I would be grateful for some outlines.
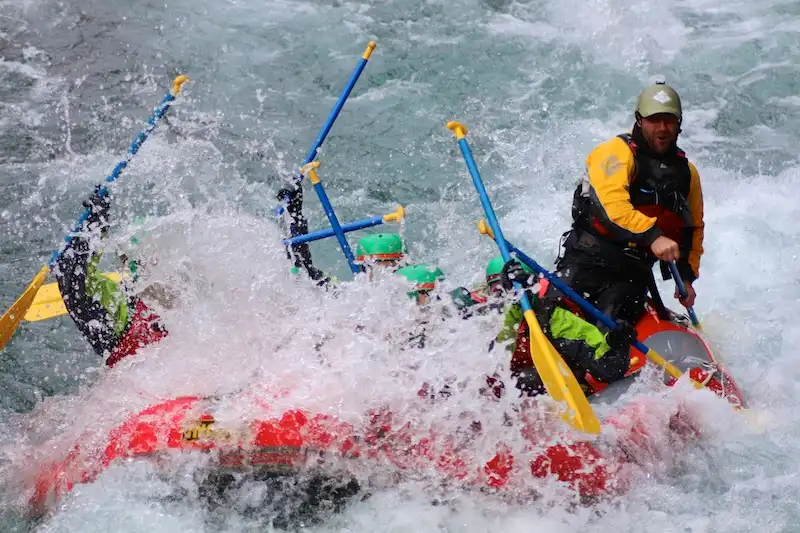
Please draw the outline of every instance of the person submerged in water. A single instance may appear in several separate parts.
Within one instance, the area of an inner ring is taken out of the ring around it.
[[[389,260],[393,262],[401,259],[396,252],[390,252],[391,257],[385,257],[383,261],[370,260],[372,264],[369,271],[372,275],[379,276],[389,272],[402,278],[409,284],[409,290],[406,295],[413,300],[419,308],[419,314],[411,331],[395,330],[402,339],[403,349],[416,348],[421,349],[425,347],[427,339],[427,333],[431,326],[436,314],[432,306],[433,302],[441,300],[435,292],[438,283],[445,279],[444,273],[437,267],[424,264],[405,265],[398,268],[388,265]],[[392,234],[382,234],[383,238],[387,235],[397,237],[397,239],[391,239],[393,249],[400,241],[399,236]],[[376,267],[377,263],[384,266]],[[376,241],[367,241],[368,244]],[[389,248],[380,248],[384,251]]]
[[[491,312],[503,313],[505,308],[505,291],[502,286],[501,274],[504,263],[502,256],[496,256],[487,263],[484,281],[475,285],[471,290],[465,287],[458,287],[450,292],[450,296],[454,305],[464,319],[477,315],[485,315]]]
[[[133,295],[126,281],[116,282],[102,275],[98,266],[102,256],[98,241],[106,238],[109,226],[110,197],[98,186],[92,197],[84,204],[90,211],[81,231],[72,236],[67,246],[59,257],[54,270],[65,307],[78,328],[97,354],[104,358],[107,365],[112,366],[124,358],[134,354],[143,347],[158,342],[169,334],[159,317],[139,296]],[[174,302],[174,295],[160,287],[150,286],[141,293],[156,299],[165,307],[171,307]],[[122,265],[128,268],[135,281],[142,267],[141,263],[121,254]]]

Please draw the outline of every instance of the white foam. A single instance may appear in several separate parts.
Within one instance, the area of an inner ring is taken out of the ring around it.
[[[799,167],[789,159],[772,172],[772,153],[793,154],[794,121],[719,132],[718,122],[770,73],[791,73],[791,65],[772,56],[761,64],[734,56],[742,44],[778,46],[773,33],[790,36],[796,24],[755,3],[672,2],[658,4],[616,0],[504,3],[507,13],[487,12],[486,5],[423,2],[424,16],[415,17],[406,5],[351,3],[327,5],[283,0],[266,4],[254,1],[173,7],[186,21],[185,42],[168,33],[176,49],[198,54],[192,74],[213,95],[224,92],[212,111],[180,111],[185,128],[207,128],[213,138],[231,129],[244,140],[223,146],[191,139],[172,144],[158,134],[148,141],[116,186],[114,239],[123,239],[133,231],[128,222],[137,211],[170,212],[147,222],[151,237],[141,253],[158,259],[148,278],[179,286],[182,306],[163,313],[171,336],[112,370],[105,370],[79,338],[53,365],[64,375],[86,360],[97,364],[78,394],[49,397],[28,415],[3,414],[3,456],[28,475],[41,458],[64,454],[85,429],[101,444],[110,429],[149,404],[180,394],[231,394],[221,415],[244,421],[251,406],[229,399],[263,395],[288,382],[293,390],[275,408],[304,407],[356,421],[366,406],[388,405],[424,426],[453,431],[463,410],[478,413],[492,438],[503,436],[518,450],[524,442],[495,415],[510,410],[511,397],[487,408],[473,394],[484,374],[505,363],[505,354],[484,350],[499,325],[497,320],[444,321],[424,350],[400,350],[402,335],[419,317],[401,282],[347,283],[337,299],[290,277],[277,227],[238,208],[245,201],[265,209],[274,203],[272,184],[241,174],[220,153],[233,147],[248,155],[265,147],[271,152],[264,168],[295,168],[297,146],[284,154],[281,134],[304,146],[311,140],[295,138],[302,112],[321,113],[289,76],[303,68],[295,53],[344,63],[354,45],[339,44],[342,35],[379,39],[380,60],[370,87],[348,104],[324,153],[323,179],[342,173],[376,181],[377,187],[329,191],[340,213],[360,212],[359,205],[408,204],[408,229],[426,237],[410,244],[414,256],[442,265],[449,276],[443,288],[476,282],[496,247],[473,228],[481,212],[454,141],[442,126],[448,118],[462,118],[471,129],[469,139],[507,236],[546,267],[552,266],[561,233],[569,228],[571,194],[591,147],[631,126],[633,98],[653,74],[665,71],[683,88],[685,119],[681,143],[700,170],[705,190],[707,243],[696,306],[705,327],[754,405],[776,415],[763,435],[744,435],[726,405],[683,386],[654,408],[667,410],[675,399],[690,399],[708,436],[671,461],[646,466],[628,497],[590,508],[571,506],[575,496],[553,483],[535,487],[545,494],[537,500],[521,492],[517,501],[455,490],[446,491],[446,505],[430,505],[441,478],[406,481],[353,506],[317,530],[371,530],[640,531],[643,524],[658,531],[748,530],[755,524],[778,531],[794,512],[793,501],[800,437],[791,421],[798,396],[795,311],[798,290],[795,192],[800,184]],[[81,486],[42,530],[202,528],[192,499],[169,505],[158,499],[174,488],[197,489],[179,466],[166,465],[167,473],[182,480],[163,483],[151,463],[116,464],[93,485]],[[69,226],[75,206],[121,156],[101,149],[38,166],[39,189],[25,202],[26,224]],[[48,85],[40,51],[32,46],[24,54],[33,64],[4,61],[0,68],[39,80],[29,102],[9,109],[2,125],[39,124],[36,102],[62,97],[64,82]],[[397,142],[420,143],[411,156],[374,149],[365,140],[380,129],[353,132],[346,127],[354,117],[384,117],[399,124]],[[453,402],[423,412],[415,402],[416,387],[424,380],[439,383],[452,379],[465,384]],[[446,57],[440,73],[427,68],[423,45],[449,55],[473,44],[477,59]],[[402,176],[363,176],[364,157],[400,167]],[[75,331],[67,319],[54,331],[41,330],[41,343],[60,342]],[[771,102],[797,107],[796,96],[775,86]],[[253,96],[254,111],[236,123],[234,108]],[[256,527],[234,513],[225,525],[234,532]],[[342,255],[330,244],[331,254],[315,253],[319,266],[328,267]],[[131,89],[141,96],[156,90],[152,75]],[[315,224],[324,220],[307,187],[307,207]],[[412,194],[423,185],[442,197],[431,203]],[[485,458],[492,448],[489,439],[475,444],[474,457]],[[742,171],[743,162],[763,160],[764,172]],[[265,125],[257,120],[276,109],[284,115]],[[660,283],[666,300],[673,306],[670,283]],[[336,146],[354,157],[337,159]],[[183,109],[204,106],[199,97]],[[374,200],[375,189],[392,200]]]

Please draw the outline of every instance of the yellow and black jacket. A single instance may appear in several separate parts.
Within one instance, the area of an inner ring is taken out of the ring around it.
[[[681,255],[678,265],[682,279],[693,282],[698,276],[704,233],[702,190],[698,171],[681,150],[676,147],[665,155],[659,155],[649,150],[636,125],[632,133],[620,135],[596,147],[586,159],[587,174],[575,192],[573,207],[574,229],[588,231],[604,242],[616,244],[620,249],[635,248],[647,255],[651,244],[662,234],[679,243]],[[656,261],[650,254],[649,260]]]

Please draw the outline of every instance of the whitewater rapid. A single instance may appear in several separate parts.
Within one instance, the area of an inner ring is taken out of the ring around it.
[[[0,7],[0,228],[0,300],[5,308],[21,293],[77,215],[81,202],[121,157],[131,138],[179,72],[192,77],[170,115],[133,161],[114,190],[115,244],[128,238],[135,217],[146,215],[150,236],[142,252],[159,260],[151,278],[180,286],[181,306],[164,314],[171,336],[130,364],[107,371],[67,318],[23,326],[0,356],[0,466],[13,474],[4,481],[0,529],[12,531],[163,531],[208,529],[187,465],[175,464],[162,471],[144,462],[116,464],[91,485],[81,486],[51,518],[32,524],[20,516],[25,470],[66,448],[85,430],[100,435],[130,415],[161,399],[187,394],[225,395],[291,384],[287,403],[351,419],[378,402],[409,410],[419,381],[460,381],[468,391],[504,361],[483,349],[497,329],[490,319],[445,321],[424,351],[399,350],[396,334],[419,318],[400,283],[348,283],[337,299],[290,276],[278,226],[269,215],[276,191],[300,163],[369,39],[379,44],[322,151],[320,174],[341,220],[352,220],[389,212],[402,203],[409,213],[402,230],[415,261],[437,264],[448,274],[444,289],[477,282],[495,250],[474,228],[482,210],[446,121],[462,120],[507,237],[546,266],[553,265],[560,236],[569,226],[571,193],[593,145],[630,127],[635,96],[655,77],[665,77],[683,96],[685,114],[680,144],[702,174],[706,236],[696,308],[705,329],[754,408],[772,413],[768,430],[755,434],[739,426],[736,416],[705,395],[694,400],[706,423],[707,438],[668,464],[652,465],[626,497],[589,508],[572,505],[575,496],[552,484],[538,500],[510,501],[468,492],[436,493],[434,481],[416,480],[379,492],[313,531],[674,531],[679,532],[796,531],[800,436],[792,415],[798,398],[796,303],[800,294],[795,193],[800,183],[795,139],[800,131],[800,101],[797,94],[799,16],[796,2],[646,2],[633,0],[545,1],[486,0],[377,2],[230,1],[129,4],[118,2],[1,2]],[[434,425],[463,409],[476,411],[496,435],[507,431],[481,401],[464,391],[455,407],[439,406],[424,421]],[[316,264],[346,281],[351,277],[332,239],[313,246]],[[214,530],[258,531],[264,521],[230,510]],[[325,227],[325,216],[308,188],[305,203],[312,229]],[[673,288],[664,282],[661,290],[669,302]]]

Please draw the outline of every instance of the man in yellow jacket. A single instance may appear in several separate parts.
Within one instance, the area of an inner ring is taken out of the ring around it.
[[[695,298],[694,281],[698,278],[704,231],[702,191],[698,171],[676,144],[682,121],[681,98],[673,88],[663,83],[658,83],[645,89],[638,97],[633,129],[597,146],[586,159],[587,173],[575,191],[572,212],[574,222],[571,230],[565,234],[564,253],[557,263],[557,273],[569,286],[595,303],[601,311],[613,318],[635,323],[642,312],[648,289],[659,307],[663,310],[655,285],[652,268],[657,260],[661,260],[664,279],[670,279],[666,262],[676,261],[688,295],[680,302],[686,306],[693,305]]]

